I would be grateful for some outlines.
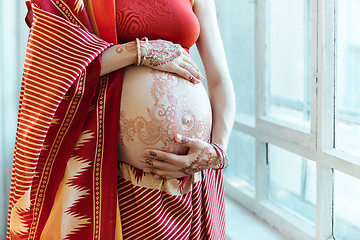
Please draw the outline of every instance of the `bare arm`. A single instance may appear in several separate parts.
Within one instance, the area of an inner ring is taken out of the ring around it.
[[[162,71],[175,73],[193,83],[199,83],[203,78],[187,52],[179,45],[165,40],[154,40],[152,41],[139,41],[138,44],[134,41],[123,44],[119,44],[112,46],[104,51],[102,55],[102,65],[100,75],[101,76],[138,62],[138,58],[144,59],[143,64],[148,67]]]
[[[128,43],[116,45],[110,47],[103,52],[102,57],[102,65],[100,75],[101,76],[114,71],[135,63],[137,60],[137,50],[136,43],[134,42],[128,42]]]
[[[208,84],[209,93],[213,112],[212,143],[213,142],[217,143],[226,151],[235,116],[235,96],[232,83],[227,65],[225,54],[218,26],[216,15],[215,4],[214,0],[195,0],[194,7],[194,11],[200,21],[201,33],[197,42],[197,46],[205,68]]]

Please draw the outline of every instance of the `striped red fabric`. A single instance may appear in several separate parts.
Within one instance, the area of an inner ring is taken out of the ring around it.
[[[19,199],[23,197],[33,183],[33,179],[38,165],[38,161],[47,133],[56,111],[65,94],[73,83],[90,63],[105,49],[111,45],[80,27],[57,16],[48,12],[44,11],[33,5],[34,19],[30,33],[25,60],[23,79],[21,87],[21,91],[17,133],[11,184],[9,210],[8,229],[10,229],[10,220],[11,214],[17,214],[16,212],[12,212]],[[29,210],[32,206],[32,201],[31,196],[28,196],[27,207],[23,202],[17,207],[17,211],[28,209],[28,218],[34,217]],[[9,230],[7,237],[10,237]]]
[[[166,239],[173,240],[171,239],[185,240],[189,238],[192,227],[192,222],[194,212],[193,197],[193,193],[199,193],[199,191],[191,192],[182,196],[173,196],[160,191],[137,186],[133,186],[130,182],[124,180],[118,185],[119,195],[119,204],[121,216],[124,239]],[[196,186],[194,190],[198,190],[201,186]],[[201,196],[194,196],[200,201]],[[195,227],[195,229],[199,232],[200,229]],[[197,212],[197,217],[199,217],[199,212]],[[198,233],[194,235],[200,235]]]
[[[206,228],[203,229],[201,239],[225,239],[225,202],[223,181],[222,170],[215,170],[209,169],[203,171],[203,198],[205,199],[203,207],[203,215],[205,215],[206,223]],[[204,229],[206,229],[206,233]]]
[[[203,181],[199,181],[193,184],[193,190],[181,196],[171,195],[156,189],[151,189],[133,185],[130,181],[123,179],[119,179],[118,190],[118,195],[123,234],[124,239],[139,240],[189,240],[187,239],[196,240],[221,240],[225,238],[224,198],[221,171],[207,170],[203,172]]]

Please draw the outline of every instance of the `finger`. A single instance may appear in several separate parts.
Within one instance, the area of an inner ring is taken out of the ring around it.
[[[164,177],[168,179],[180,178],[181,177],[188,176],[184,173],[179,171],[167,171],[155,169],[149,168],[144,168],[143,171],[147,173],[152,173],[154,176],[154,178],[164,178]]]
[[[187,166],[186,164],[187,164],[189,156],[187,155],[179,155],[162,151],[160,150],[148,149],[144,151],[144,155],[143,158],[153,159],[153,164],[155,160],[167,163],[168,164],[176,165],[175,166],[175,168],[168,166],[166,166],[170,169],[180,169]],[[160,165],[163,167],[164,167],[164,165]]]
[[[185,57],[184,56],[183,61],[191,65],[196,71],[197,72],[201,75],[201,73],[198,67],[195,63],[191,58],[190,55],[189,57]]]
[[[180,65],[182,68],[187,70],[191,75],[195,76],[196,79],[200,81],[204,79],[204,78],[195,66],[190,63],[188,63],[184,58],[184,62]]]
[[[145,157],[141,157],[140,160],[140,162],[144,163],[147,167],[156,168],[154,169],[169,171],[176,171],[179,167],[175,165],[164,161],[160,161],[156,159]]]
[[[175,141],[179,143],[189,147],[190,148],[202,148],[203,146],[203,141],[195,138],[190,138],[182,135],[178,133],[176,134],[175,135]]]
[[[175,73],[191,82],[191,83],[196,84],[200,83],[200,80],[199,80],[194,76],[187,70],[180,66],[179,66],[175,69]]]

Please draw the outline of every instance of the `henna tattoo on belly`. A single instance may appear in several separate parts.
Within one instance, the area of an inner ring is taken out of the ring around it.
[[[206,108],[201,102],[193,102],[194,96],[191,95],[192,93],[186,90],[194,85],[172,74],[152,70],[151,75],[154,80],[150,89],[152,98],[154,102],[150,107],[148,100],[144,100],[145,109],[147,105],[147,115],[139,116],[129,119],[126,118],[126,112],[122,110],[120,114],[120,141],[123,146],[125,142],[131,142],[139,140],[146,145],[154,145],[160,142],[162,143],[162,149],[171,152],[176,152],[179,154],[186,154],[188,148],[175,142],[174,135],[179,132],[183,135],[190,137],[201,139],[206,141],[210,138],[211,122],[211,110]],[[208,101],[207,95],[205,100]]]

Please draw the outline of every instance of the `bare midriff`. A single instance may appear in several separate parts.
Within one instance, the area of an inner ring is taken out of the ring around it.
[[[200,139],[207,141],[210,137],[212,118],[211,108],[207,92],[202,84],[194,84],[174,74],[158,71],[147,67],[141,66],[136,67],[130,66],[125,69],[120,112],[119,156],[120,160],[126,159],[126,162],[135,167],[140,168],[142,166],[139,160],[145,149],[158,149],[178,154],[186,154],[189,149],[175,142],[175,134],[179,133],[185,136]]]

